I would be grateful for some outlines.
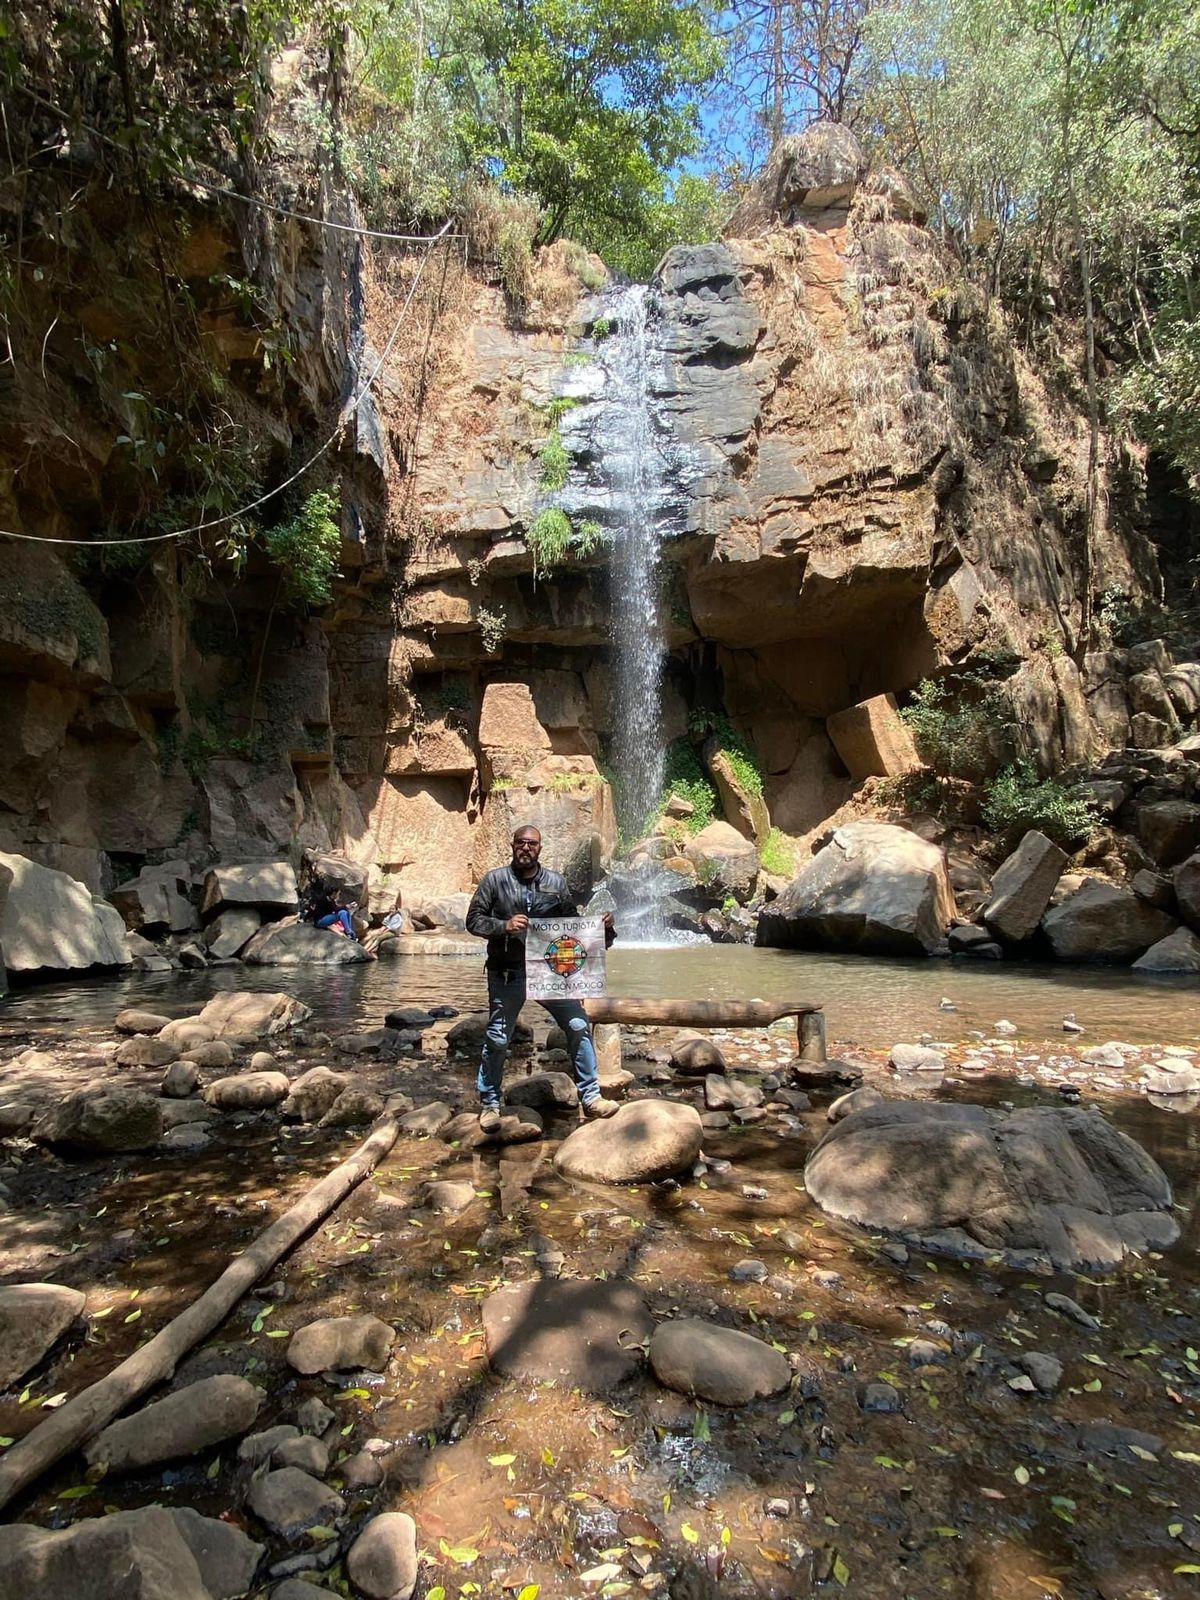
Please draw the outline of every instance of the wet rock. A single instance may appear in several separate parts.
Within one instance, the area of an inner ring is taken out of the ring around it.
[[[660,1324],[650,1340],[649,1359],[657,1380],[670,1389],[721,1405],[743,1405],[754,1399],[776,1394],[788,1387],[792,1374],[786,1356],[763,1341],[745,1333],[689,1317]]]
[[[735,1121],[740,1125],[747,1125],[757,1123],[766,1119],[768,1114],[763,1107],[739,1107],[734,1110],[733,1115]]]
[[[130,1034],[156,1034],[170,1022],[169,1017],[151,1011],[138,1008],[127,1008],[119,1012],[114,1022],[115,1031]]]
[[[427,1208],[437,1213],[456,1215],[466,1210],[477,1199],[474,1187],[470,1182],[441,1181],[427,1183],[423,1190],[423,1200]]]
[[[1162,1439],[1152,1434],[1109,1422],[1092,1422],[1081,1427],[1078,1437],[1079,1447],[1089,1454],[1115,1456],[1127,1461],[1139,1459],[1138,1452],[1145,1451],[1157,1457],[1168,1448]]]
[[[308,1070],[292,1081],[289,1094],[282,1108],[284,1117],[293,1120],[316,1123],[331,1109],[341,1094],[351,1084],[347,1075],[319,1066]]]
[[[721,1131],[731,1126],[731,1118],[727,1112],[711,1112],[707,1111],[701,1114],[702,1131]]]
[[[761,1106],[763,1099],[763,1094],[761,1089],[738,1080],[711,1073],[705,1080],[705,1102],[708,1110],[736,1110]]]
[[[299,1574],[327,1571],[335,1565],[338,1559],[340,1547],[338,1540],[329,1540],[312,1548],[293,1555],[274,1563],[267,1569],[266,1578],[270,1581],[294,1579]],[[328,1592],[323,1589],[317,1589],[314,1584],[313,1591],[318,1597]]]
[[[121,1043],[113,1058],[116,1065],[122,1067],[161,1068],[176,1060],[180,1050],[172,1043],[158,1036],[137,1034]]]
[[[170,1510],[156,1506],[84,1519],[63,1530],[52,1531],[19,1522],[0,1527],[0,1585],[5,1596],[103,1600],[233,1600],[248,1593],[264,1548],[228,1523],[200,1516],[189,1508]]]
[[[1133,1140],[1118,1132],[1095,1110],[1029,1108],[1006,1114],[971,1105],[897,1101],[855,1112],[830,1128],[808,1160],[804,1176],[809,1197],[833,1215],[919,1241],[938,1230],[959,1228],[987,1250],[1044,1250],[1058,1270],[1109,1269],[1130,1251],[1146,1248],[1146,1239],[1177,1237],[1169,1183],[1160,1168]]]
[[[1200,973],[1200,937],[1189,929],[1182,927],[1155,944],[1132,965],[1138,970],[1187,974],[1192,975]]]
[[[505,1087],[505,1099],[511,1105],[528,1107],[543,1113],[551,1113],[576,1108],[579,1102],[577,1088],[571,1076],[563,1072],[543,1072],[515,1081]]]
[[[247,1072],[214,1080],[204,1091],[204,1100],[222,1112],[263,1110],[276,1106],[285,1099],[289,1091],[289,1081],[282,1072]]]
[[[1085,1064],[1111,1069],[1123,1069],[1125,1062],[1125,1053],[1117,1042],[1111,1041],[1100,1045],[1091,1047],[1082,1054],[1081,1059]]]
[[[157,1144],[163,1132],[163,1115],[159,1098],[136,1090],[103,1086],[75,1091],[48,1111],[34,1126],[31,1137],[37,1142],[83,1154],[114,1154],[149,1149]]]
[[[636,1344],[649,1338],[654,1326],[642,1296],[632,1285],[620,1280],[578,1281],[539,1278],[505,1286],[483,1300],[482,1315],[491,1366],[507,1376],[550,1382],[602,1393],[636,1370],[642,1356]]]
[[[502,1111],[499,1129],[486,1134],[480,1126],[478,1113],[467,1112],[455,1117],[441,1128],[440,1137],[448,1143],[455,1143],[469,1149],[478,1148],[485,1145],[506,1145],[530,1142],[541,1138],[544,1130],[540,1114],[528,1107],[519,1105]]]
[[[1146,1072],[1143,1081],[1144,1087],[1151,1096],[1161,1096],[1192,1095],[1200,1090],[1200,1071],[1188,1065],[1170,1071],[1151,1069]]]
[[[270,1051],[260,1050],[252,1053],[249,1060],[248,1070],[255,1072],[272,1072],[280,1069],[275,1057]]]
[[[855,822],[835,829],[830,842],[802,869],[789,887],[761,911],[756,936],[758,945],[856,950],[884,954],[928,954],[940,943],[956,912],[942,850],[899,826],[875,822]]]
[[[993,1024],[993,1033],[1000,1038],[1008,1038],[1015,1037],[1019,1031],[1016,1025],[1007,1019],[1000,1019]]]
[[[710,1039],[697,1035],[676,1036],[671,1049],[670,1062],[677,1072],[692,1076],[705,1076],[716,1073],[725,1073],[727,1069],[726,1061],[719,1047]]]
[[[330,1466],[330,1448],[320,1439],[310,1434],[281,1441],[274,1450],[272,1459],[276,1466],[297,1468],[315,1477],[324,1477]]]
[[[162,1462],[191,1456],[228,1439],[241,1436],[252,1426],[264,1400],[263,1392],[241,1377],[223,1375],[208,1378],[179,1390],[108,1426],[83,1449],[89,1467],[101,1467],[110,1473],[135,1471]]]
[[[892,1385],[882,1380],[865,1384],[859,1394],[859,1403],[862,1410],[868,1413],[895,1413],[902,1410],[903,1402],[900,1392]]]
[[[1145,902],[1128,889],[1096,879],[1089,879],[1044,916],[1041,926],[1058,960],[1117,964],[1131,962],[1172,931],[1176,925],[1168,915]]]
[[[1053,1394],[1059,1389],[1063,1374],[1063,1363],[1054,1356],[1040,1352],[1023,1352],[1015,1358],[1016,1365],[1032,1380],[1039,1392],[1046,1394]]]
[[[384,1113],[385,1104],[381,1096],[362,1087],[350,1086],[342,1091],[329,1109],[320,1120],[318,1126],[325,1128],[346,1128],[359,1126],[373,1122]]]
[[[945,1072],[945,1057],[938,1051],[923,1045],[905,1044],[898,1044],[893,1046],[889,1056],[890,1066],[901,1072]]]
[[[952,954],[974,954],[991,944],[991,937],[986,929],[974,924],[959,924],[948,930],[947,941]]]
[[[235,1055],[229,1043],[223,1040],[208,1040],[192,1045],[182,1052],[181,1059],[198,1067],[213,1070],[226,1071],[233,1066]]]
[[[823,1063],[808,1062],[795,1057],[785,1069],[793,1085],[805,1091],[816,1091],[851,1087],[861,1082],[863,1075],[862,1067],[855,1062],[836,1058],[831,1058]]]
[[[944,1364],[947,1358],[947,1352],[944,1347],[930,1340],[915,1339],[908,1345],[907,1352],[909,1364],[915,1367]]]
[[[773,1100],[781,1103],[791,1111],[799,1113],[810,1111],[812,1104],[810,1097],[804,1091],[776,1088],[773,1092]]]
[[[473,1013],[460,1018],[447,1032],[447,1052],[477,1058],[481,1052],[488,1021],[488,1013]],[[518,1021],[511,1039],[513,1055],[531,1052],[533,1044],[532,1029],[526,1024]]]
[[[0,1287],[0,1390],[8,1389],[39,1363],[82,1313],[86,1296],[76,1289],[45,1283],[29,1283]]]
[[[298,1407],[295,1414],[297,1423],[305,1433],[322,1434],[336,1421],[335,1413],[318,1398],[314,1396],[307,1399]]]
[[[401,1117],[399,1124],[401,1132],[413,1136],[425,1136],[432,1137],[440,1133],[453,1116],[452,1108],[444,1102],[436,1101],[418,1107]]]
[[[219,1117],[219,1113],[200,1099],[166,1100],[162,1106],[164,1135],[178,1128],[193,1124],[205,1126],[215,1123]]]
[[[164,1096],[176,1099],[183,1099],[192,1095],[200,1084],[200,1073],[196,1065],[190,1061],[176,1061],[169,1066],[160,1084],[160,1093]]]
[[[415,1522],[406,1513],[390,1512],[373,1518],[351,1546],[346,1557],[346,1570],[354,1586],[371,1600],[409,1600],[416,1583],[418,1571]]]
[[[651,1182],[689,1172],[699,1153],[703,1129],[695,1108],[664,1100],[648,1099],[624,1105],[613,1117],[581,1126],[563,1142],[554,1158],[555,1168],[566,1177],[606,1183]]]
[[[165,1131],[159,1145],[160,1151],[165,1154],[184,1155],[195,1154],[209,1145],[212,1140],[212,1131],[202,1123],[194,1122],[179,1125]]]
[[[851,1091],[837,1098],[828,1108],[827,1119],[831,1122],[837,1122],[857,1111],[876,1107],[885,1103],[885,1097],[874,1088],[867,1087]]]
[[[746,1258],[736,1263],[730,1270],[729,1275],[732,1281],[755,1282],[764,1282],[768,1275],[768,1269],[765,1263],[756,1259]]]
[[[247,1436],[238,1446],[237,1459],[253,1467],[257,1467],[269,1461],[278,1447],[300,1436],[299,1428],[289,1424],[281,1424]]]
[[[1051,1309],[1056,1311],[1088,1330],[1095,1331],[1101,1327],[1101,1322],[1077,1303],[1074,1299],[1057,1292],[1049,1292],[1043,1296],[1045,1304]]]
[[[212,1031],[214,1037],[232,1040],[251,1040],[273,1036],[311,1017],[311,1010],[293,996],[280,992],[227,991],[217,995],[205,1005],[198,1018]]]
[[[201,1044],[211,1042],[215,1036],[212,1029],[205,1023],[194,1017],[182,1017],[169,1022],[160,1032],[158,1037],[161,1042],[174,1046],[176,1055]]]
[[[207,926],[204,933],[204,942],[210,956],[217,959],[235,958],[259,930],[262,920],[258,910],[252,907],[232,907],[219,913]]]
[[[385,1015],[385,1026],[392,1029],[422,1032],[432,1026],[436,1020],[434,1012],[416,1006],[395,1008]]]
[[[347,1458],[341,1465],[340,1469],[343,1482],[346,1490],[364,1490],[379,1486],[384,1480],[384,1469],[377,1457],[366,1451],[361,1451]]]
[[[1032,936],[1049,905],[1054,890],[1067,863],[1067,855],[1042,833],[1032,830],[1025,834],[1016,850],[1005,860],[993,879],[991,897],[981,914],[988,928],[998,938],[1009,943],[1021,943]]]
[[[373,1316],[360,1315],[320,1319],[297,1331],[290,1340],[287,1351],[287,1363],[301,1374],[310,1375],[329,1370],[344,1370],[363,1368],[369,1371],[382,1371],[395,1339],[393,1327]]]
[[[296,1468],[284,1467],[252,1479],[246,1501],[253,1512],[272,1532],[288,1540],[294,1539],[311,1527],[332,1522],[346,1510],[343,1497],[325,1484]]]

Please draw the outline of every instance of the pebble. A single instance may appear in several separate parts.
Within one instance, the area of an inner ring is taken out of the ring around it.
[[[378,1459],[372,1454],[364,1450],[346,1459],[341,1465],[341,1474],[345,1487],[349,1490],[367,1489],[376,1487],[383,1481],[384,1470]]]
[[[729,1277],[734,1281],[762,1282],[768,1277],[768,1267],[761,1261],[747,1258],[737,1262],[730,1271]]]
[[[237,1451],[238,1460],[256,1467],[269,1460],[274,1452],[280,1445],[299,1437],[298,1429],[292,1425],[281,1424],[266,1430],[249,1435],[241,1441]]]
[[[767,1516],[775,1518],[784,1518],[790,1515],[791,1507],[790,1501],[786,1498],[780,1497],[769,1498],[764,1503],[764,1511]]]
[[[327,1524],[344,1513],[345,1503],[342,1497],[326,1485],[297,1468],[284,1467],[252,1480],[247,1498],[250,1508],[271,1531],[286,1539],[293,1539],[315,1524]]]
[[[1040,1352],[1032,1351],[1023,1353],[1016,1357],[1016,1363],[1032,1381],[1038,1390],[1047,1395],[1056,1392],[1061,1382],[1064,1368],[1063,1363],[1054,1356]]]
[[[1046,1292],[1043,1297],[1045,1304],[1051,1309],[1056,1311],[1074,1321],[1084,1328],[1095,1331],[1101,1327],[1100,1321],[1068,1296],[1054,1292]]]
[[[311,1434],[323,1434],[336,1420],[335,1413],[318,1398],[314,1396],[304,1401],[297,1409],[295,1414],[297,1424],[303,1432]]]
[[[280,1467],[295,1467],[316,1477],[323,1477],[329,1469],[330,1449],[323,1441],[312,1435],[302,1435],[296,1438],[285,1441],[276,1447],[273,1453],[273,1463]]]
[[[1007,1019],[1001,1019],[994,1024],[993,1032],[998,1036],[1003,1037],[1014,1037],[1018,1032],[1017,1026]]]
[[[741,1192],[745,1199],[755,1201],[766,1201],[769,1197],[768,1190],[760,1185],[743,1184]]]
[[[942,1364],[947,1360],[947,1353],[940,1345],[928,1340],[914,1339],[908,1347],[909,1364],[915,1367]]]
[[[891,1384],[881,1381],[866,1384],[860,1392],[859,1401],[862,1411],[870,1413],[895,1413],[902,1409],[903,1402],[899,1391]]]

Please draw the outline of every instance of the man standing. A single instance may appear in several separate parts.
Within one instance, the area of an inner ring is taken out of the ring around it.
[[[466,916],[467,931],[486,940],[489,1013],[477,1083],[481,1103],[480,1128],[486,1134],[496,1133],[500,1125],[500,1095],[504,1064],[515,1025],[526,995],[525,944],[529,918],[572,917],[579,915],[575,900],[564,878],[540,864],[541,836],[537,828],[526,825],[513,834],[511,863],[486,874],[476,889]],[[588,1118],[607,1117],[617,1112],[617,1103],[602,1098],[591,1028],[582,1005],[576,1000],[541,1002],[564,1032],[582,1106]],[[603,918],[608,945],[616,936],[611,913]]]

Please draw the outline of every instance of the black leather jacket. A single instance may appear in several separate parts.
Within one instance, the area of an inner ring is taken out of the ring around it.
[[[579,915],[575,898],[562,875],[541,866],[532,880],[523,880],[507,865],[488,872],[477,886],[466,915],[466,928],[471,934],[487,939],[487,968],[491,970],[523,971],[525,962],[525,932],[507,933],[504,926],[511,917],[520,914],[536,917],[571,917]]]

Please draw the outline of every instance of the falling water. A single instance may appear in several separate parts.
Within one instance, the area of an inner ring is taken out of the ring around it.
[[[605,471],[612,493],[613,530],[611,616],[613,679],[613,760],[617,777],[620,825],[627,838],[637,836],[661,796],[665,757],[662,728],[662,675],[665,644],[659,609],[660,528],[659,511],[663,485],[663,465],[650,406],[651,357],[647,340],[646,286],[636,285],[620,291],[614,307],[615,330],[603,356],[609,385],[609,436]]]

